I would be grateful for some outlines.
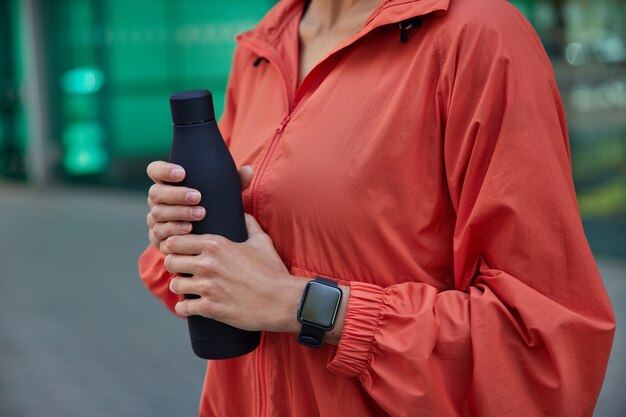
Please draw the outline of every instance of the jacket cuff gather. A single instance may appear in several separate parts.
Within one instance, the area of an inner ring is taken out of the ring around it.
[[[163,286],[164,277],[171,274],[165,270],[163,265],[164,257],[161,252],[157,250],[154,246],[149,245],[145,251],[140,255],[138,264],[140,277],[148,289],[152,290],[155,287]]]
[[[338,374],[349,377],[359,377],[365,369],[371,357],[374,337],[379,325],[382,313],[384,293],[383,288],[372,284],[360,282],[350,282],[350,295],[343,328],[339,344],[331,353],[327,366],[329,370]]]

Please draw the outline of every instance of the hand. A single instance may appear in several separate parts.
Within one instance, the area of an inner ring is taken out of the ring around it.
[[[203,197],[197,190],[173,184],[181,182],[185,177],[185,171],[181,166],[161,161],[156,161],[149,164],[147,168],[147,174],[154,182],[149,191],[148,204],[150,211],[147,216],[147,222],[149,229],[149,240],[158,249],[167,254],[162,248],[161,242],[171,236],[188,234],[192,229],[192,221],[202,220],[206,214],[204,208],[198,205]],[[239,170],[242,191],[250,186],[253,175],[253,170],[251,166],[242,166]]]
[[[270,238],[251,215],[246,214],[246,224],[249,236],[248,241],[241,243],[235,243],[223,237],[214,235],[197,235],[171,236],[160,245],[169,253],[165,259],[165,268],[172,273],[184,274],[192,274],[192,277],[175,277],[170,282],[170,290],[177,294],[197,294],[200,298],[183,300],[176,305],[176,312],[181,316],[200,315],[214,319],[245,330],[259,330],[296,333],[300,327],[296,318],[297,306],[307,279],[291,276],[276,251]]]

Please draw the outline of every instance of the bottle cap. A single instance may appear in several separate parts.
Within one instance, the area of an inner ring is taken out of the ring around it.
[[[201,123],[215,120],[215,116],[211,92],[205,89],[199,90],[192,90],[174,93],[170,97],[170,104],[172,119],[174,125],[185,125]]]

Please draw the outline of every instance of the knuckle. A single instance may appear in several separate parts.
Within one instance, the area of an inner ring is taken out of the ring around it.
[[[174,237],[176,236],[167,236],[161,243],[161,248],[167,252],[168,253],[172,253],[176,252],[175,249],[175,242],[176,244]]]
[[[170,280],[169,287],[170,291],[176,294],[181,294],[182,292],[181,285],[181,279],[179,278],[174,278]]]
[[[171,251],[171,246],[170,248],[171,243],[169,238],[161,241],[160,246],[161,251],[169,254]]]
[[[176,278],[172,278],[169,283],[169,290],[174,293],[176,294],[177,293],[176,288]]]
[[[214,272],[215,270],[216,264],[213,258],[206,257],[202,257],[204,258],[199,262],[199,268],[204,272],[209,274]]]
[[[156,202],[159,189],[159,184],[152,184],[154,185],[150,186],[148,193],[148,198],[154,202]]]
[[[207,253],[211,253],[215,251],[217,249],[215,240],[210,236],[205,236],[203,240],[203,248],[202,252]]]
[[[163,212],[163,208],[161,205],[157,204],[152,207],[151,212],[153,219],[158,221],[159,219],[160,221]]]
[[[161,227],[161,237],[163,240],[167,240],[168,239],[174,235],[171,224],[167,223],[169,224],[163,224]]]
[[[155,223],[152,227],[152,231],[153,235],[157,238],[162,238],[162,234],[161,236],[162,230],[162,225],[159,223]]]
[[[202,297],[200,300],[199,304],[199,308],[201,311],[203,316],[215,319],[217,314],[217,312],[215,308],[215,305],[210,299],[206,297]]]
[[[219,235],[210,235],[206,236],[206,243],[207,249],[214,252],[222,250],[227,244],[228,240],[224,237]]]
[[[171,272],[172,262],[171,254],[170,256],[169,254],[165,256],[163,264],[165,269]]]
[[[200,281],[196,284],[196,288],[198,292],[198,294],[206,295],[211,293],[212,288],[212,284],[211,280],[205,280],[207,279]]]

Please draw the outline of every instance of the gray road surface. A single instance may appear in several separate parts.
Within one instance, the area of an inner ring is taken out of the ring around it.
[[[14,184],[0,183],[0,417],[173,417],[196,416],[205,363],[190,353],[185,322],[170,315],[149,295],[136,275],[136,258],[146,245],[145,218],[145,198],[141,193],[68,189],[38,190]],[[626,385],[626,341],[622,328],[618,328],[614,352],[602,394],[595,415],[599,417],[621,417],[626,415],[626,399],[623,393]],[[618,316],[619,324],[626,323],[626,261],[600,259],[599,264]]]

